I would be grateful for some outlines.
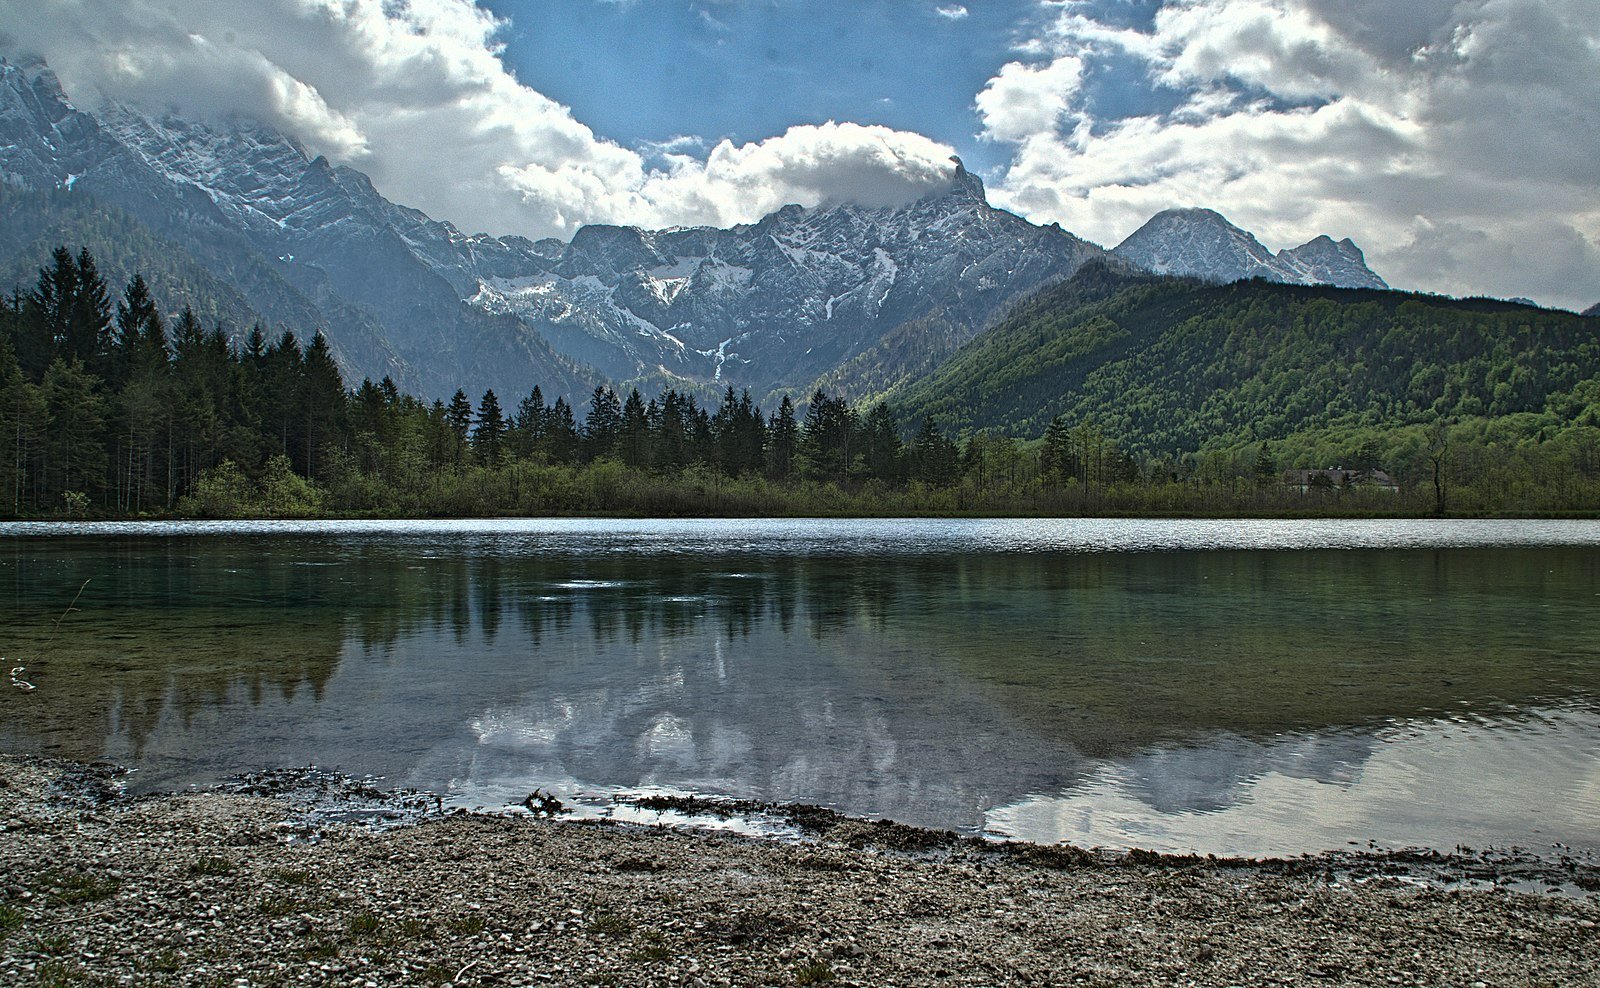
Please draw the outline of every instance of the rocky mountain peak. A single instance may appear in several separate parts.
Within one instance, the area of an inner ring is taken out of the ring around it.
[[[951,160],[956,167],[949,194],[987,205],[986,191],[981,178],[966,169],[960,156],[952,156]]]
[[[1113,255],[1155,273],[1197,277],[1222,283],[1257,277],[1290,284],[1329,284],[1344,287],[1386,288],[1387,284],[1367,267],[1362,251],[1348,238],[1336,242],[1323,234],[1302,245],[1276,254],[1260,243],[1254,235],[1232,224],[1221,214],[1208,208],[1173,208],[1158,213],[1114,249]]]

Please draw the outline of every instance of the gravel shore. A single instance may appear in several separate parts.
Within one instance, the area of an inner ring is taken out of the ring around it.
[[[1570,862],[1538,875],[1484,860],[1427,856],[1338,857],[1242,862],[988,843],[813,811],[795,811],[801,840],[776,841],[678,829],[568,822],[536,815],[436,814],[419,809],[417,821],[387,828],[309,820],[298,800],[265,787],[134,798],[121,795],[115,768],[0,755],[0,984],[431,985],[1451,985],[1600,985],[1600,888],[1594,868]],[[1491,883],[1510,874],[1566,886],[1571,894],[1511,891]]]

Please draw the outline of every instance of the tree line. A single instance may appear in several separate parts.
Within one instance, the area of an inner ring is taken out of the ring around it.
[[[887,403],[860,408],[819,388],[800,406],[785,395],[771,413],[731,386],[713,403],[672,387],[648,399],[638,390],[597,386],[578,408],[561,394],[549,402],[538,386],[511,405],[491,390],[430,401],[402,392],[389,377],[347,388],[327,339],[252,329],[237,342],[186,307],[170,320],[140,275],[114,296],[89,251],[57,248],[33,285],[0,301],[0,514],[16,517],[124,517],[181,513],[219,516],[574,514],[1420,514],[1441,511],[1587,511],[1600,505],[1600,430],[1570,430],[1535,448],[1505,441],[1499,420],[1336,429],[1160,456],[1132,452],[1096,417],[1057,415],[1034,441],[980,429],[953,440],[926,415],[910,431]],[[1333,463],[1387,467],[1402,479],[1402,496],[1350,489],[1305,496],[1275,481],[1279,469]]]
[[[218,479],[284,495],[339,486],[368,509],[382,508],[381,488],[414,489],[441,475],[527,464],[580,468],[603,460],[661,476],[692,469],[785,482],[793,479],[842,486],[952,483],[960,467],[957,446],[930,424],[907,442],[886,404],[862,412],[818,390],[802,415],[786,395],[771,416],[730,386],[714,408],[671,387],[648,400],[635,388],[622,397],[610,387],[596,387],[581,415],[563,395],[548,403],[537,385],[508,411],[492,389],[473,402],[464,390],[432,403],[402,392],[389,377],[347,390],[328,341],[320,332],[304,345],[290,330],[270,341],[259,324],[235,345],[220,326],[207,327],[186,307],[169,326],[147,283],[137,274],[114,299],[89,250],[56,249],[30,291],[15,290],[0,306],[0,426],[10,448],[0,469],[6,512],[13,516],[58,513],[123,515],[172,511],[201,491],[216,493]]]

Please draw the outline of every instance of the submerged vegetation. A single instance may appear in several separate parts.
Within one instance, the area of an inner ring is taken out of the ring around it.
[[[1564,363],[1549,373],[1571,384],[1539,413],[1519,411],[1539,388],[1512,369],[1506,386],[1521,405],[1480,409],[1458,387],[1454,402],[1423,409],[1411,403],[1393,420],[1370,416],[1282,420],[1301,429],[1264,442],[1224,428],[1189,452],[1158,453],[1112,394],[1093,406],[1033,394],[1041,409],[1064,408],[1026,440],[974,425],[996,414],[990,385],[978,380],[956,414],[916,390],[917,422],[907,424],[884,402],[860,409],[819,389],[801,406],[785,396],[771,413],[729,387],[714,406],[672,388],[654,397],[597,386],[579,408],[562,395],[549,403],[537,385],[508,409],[494,392],[430,402],[404,393],[388,378],[347,389],[326,337],[303,343],[289,331],[271,340],[258,325],[237,344],[186,307],[169,329],[147,284],[136,275],[115,301],[89,252],[58,248],[30,292],[15,292],[0,309],[0,487],[4,513],[13,517],[246,516],[588,514],[685,515],[1543,513],[1584,512],[1600,508],[1600,429],[1590,380]],[[1343,483],[1305,489],[1283,482],[1285,468],[1336,465],[1394,475],[1401,489]],[[1569,348],[1580,363],[1590,358],[1591,341],[1573,339]],[[1204,414],[1170,435],[1194,436]],[[935,424],[966,425],[957,441]],[[950,374],[973,364],[964,350]]]

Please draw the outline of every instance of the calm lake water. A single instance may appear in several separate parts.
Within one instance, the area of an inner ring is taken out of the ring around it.
[[[0,525],[0,651],[37,689],[0,688],[0,748],[115,760],[137,768],[135,789],[208,784],[242,771],[313,763],[437,792],[462,805],[514,804],[535,787],[599,802],[614,793],[664,790],[826,804],[849,813],[1034,840],[1224,853],[1289,854],[1358,845],[1600,847],[1600,522],[678,521],[537,520],[505,522]],[[87,580],[74,612],[55,623]]]

